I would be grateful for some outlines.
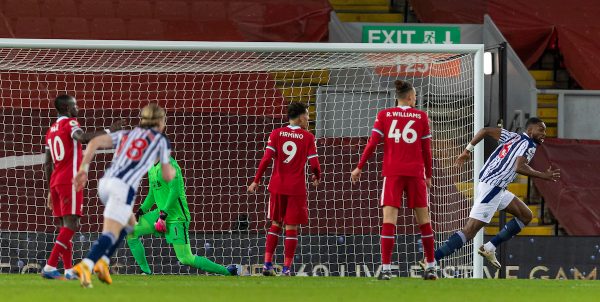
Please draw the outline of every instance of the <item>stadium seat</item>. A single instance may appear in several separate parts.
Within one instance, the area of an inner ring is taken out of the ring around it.
[[[110,17],[115,17],[115,8],[112,1],[90,0],[82,0],[79,6],[79,17],[91,18]]]
[[[75,0],[44,0],[41,5],[41,15],[43,16],[55,18],[60,17],[76,17],[78,14],[77,8]]]
[[[87,19],[76,17],[55,18],[52,27],[53,38],[66,39],[86,39],[90,38],[90,30]]]
[[[120,0],[117,7],[118,7],[119,15],[120,17],[128,19],[135,18],[150,18],[153,16],[151,3],[146,0]]]
[[[51,24],[49,18],[31,17],[23,17],[16,20],[14,31],[15,35],[20,38],[52,38]]]
[[[100,39],[104,40],[111,39],[127,39],[127,32],[125,22],[123,19],[117,18],[96,18],[91,20],[90,29],[90,39]]]
[[[159,20],[153,19],[131,19],[127,24],[127,35],[128,39],[138,40],[160,40],[164,39],[163,23]]]
[[[6,0],[5,4],[4,15],[10,17],[36,17],[40,16],[40,9],[39,4],[37,0]]]
[[[154,6],[155,10],[154,14],[156,19],[163,20],[190,20],[190,8],[187,2],[181,1],[157,1]]]

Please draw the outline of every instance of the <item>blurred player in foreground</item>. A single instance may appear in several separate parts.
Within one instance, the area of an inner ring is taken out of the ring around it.
[[[275,276],[272,260],[283,225],[285,224],[284,257],[284,263],[281,275],[286,276],[291,276],[291,267],[298,241],[298,225],[308,223],[307,197],[305,169],[306,162],[309,161],[313,184],[317,188],[321,175],[321,169],[317,156],[315,136],[307,131],[309,115],[307,106],[302,103],[294,102],[289,105],[288,110],[289,126],[275,129],[271,132],[264,155],[260,163],[254,180],[247,190],[252,193],[256,192],[261,178],[274,157],[275,161],[271,178],[268,189],[270,194],[268,217],[272,222],[266,237],[266,248],[264,259],[263,276]]]
[[[192,254],[188,232],[191,218],[186,197],[184,182],[180,166],[172,156],[169,163],[175,169],[175,176],[173,180],[167,183],[162,179],[162,164],[157,162],[148,172],[148,179],[150,188],[148,194],[136,214],[138,222],[133,231],[127,238],[127,243],[136,261],[144,273],[152,274],[146,258],[144,247],[138,237],[151,234],[159,237],[166,237],[167,242],[173,246],[177,258],[181,264],[191,266],[207,272],[230,276],[239,274],[237,264],[226,267],[217,264],[206,258]],[[149,211],[155,204],[157,209]]]
[[[82,144],[88,142],[94,137],[119,130],[121,126],[121,122],[114,123],[110,129],[104,131],[89,133],[84,133],[77,120],[78,114],[78,107],[74,97],[67,95],[60,95],[55,98],[54,104],[58,114],[58,118],[47,131],[45,141],[46,157],[44,167],[49,190],[47,207],[52,211],[54,217],[58,217],[60,230],[53,248],[45,266],[42,270],[41,276],[48,279],[66,279],[71,280],[76,278],[72,271],[72,259],[73,249],[72,238],[79,227],[79,219],[82,215],[83,199],[83,191],[76,192],[72,180],[82,159]],[[63,277],[57,269],[59,258],[62,258],[65,271]]]
[[[384,144],[382,174],[384,178],[380,204],[383,208],[383,223],[381,233],[382,270],[378,278],[382,280],[390,280],[392,275],[391,270],[391,260],[395,239],[395,235],[398,212],[402,204],[402,196],[406,191],[407,199],[407,207],[413,209],[421,234],[422,242],[426,259],[426,265],[423,277],[427,280],[433,280],[438,279],[435,270],[436,263],[434,259],[434,236],[429,215],[427,187],[431,187],[432,167],[431,144],[431,135],[428,116],[425,112],[415,109],[416,101],[416,93],[412,84],[405,81],[395,80],[397,107],[386,109],[379,112],[375,121],[371,137],[356,168],[351,173],[351,182],[356,183],[360,178],[363,167],[382,140]]]
[[[99,180],[98,189],[98,195],[105,206],[103,230],[101,236],[95,241],[86,257],[73,268],[83,287],[92,287],[91,278],[92,268],[101,281],[111,285],[112,280],[109,274],[109,260],[120,243],[133,229],[136,222],[132,211],[136,193],[142,177],[152,166],[158,158],[162,167],[162,178],[169,183],[175,176],[175,172],[169,160],[171,150],[169,141],[162,133],[165,127],[165,111],[156,104],[151,104],[141,109],[141,120],[139,126],[130,131],[120,131],[96,137],[90,141],[86,150],[79,170],[73,181],[76,186],[77,191],[81,191],[87,182],[87,173],[95,152],[99,148],[117,148],[111,164],[104,176]]]
[[[546,180],[557,181],[560,177],[560,170],[550,167],[544,172],[536,171],[528,165],[535,153],[537,146],[543,143],[546,136],[546,126],[542,120],[532,117],[526,122],[526,131],[521,134],[510,132],[504,129],[490,127],[481,129],[473,138],[461,155],[456,159],[456,165],[460,167],[465,161],[469,159],[475,145],[488,136],[498,141],[499,145],[486,161],[479,175],[479,183],[476,190],[475,201],[468,220],[464,228],[450,236],[446,242],[435,252],[435,259],[439,260],[453,253],[476,235],[478,231],[490,222],[496,211],[503,210],[515,216],[497,235],[478,249],[478,253],[497,268],[502,267],[495,255],[495,250],[501,243],[510,239],[521,231],[532,220],[533,216],[531,211],[524,202],[506,189],[509,183],[513,181],[517,173]]]

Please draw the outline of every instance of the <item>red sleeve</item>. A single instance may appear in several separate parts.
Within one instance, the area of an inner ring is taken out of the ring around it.
[[[272,158],[274,158],[276,153],[275,143],[276,137],[275,132],[272,132],[269,137],[269,139],[267,143],[267,145],[263,158],[262,158],[255,176],[254,181],[256,183],[260,183],[262,176],[271,163]]]
[[[314,137],[315,136],[313,136],[309,144],[308,159],[312,174],[318,179],[320,179],[321,175],[321,169],[316,148],[316,141]]]
[[[421,137],[422,141],[422,155],[424,162],[425,170],[425,174],[426,178],[432,178],[432,161],[431,142],[432,136],[430,131],[429,120],[426,115],[423,136]]]
[[[356,168],[362,169],[366,163],[368,159],[372,156],[377,146],[383,137],[384,135],[384,130],[382,118],[382,111],[377,116],[372,131],[371,136]]]

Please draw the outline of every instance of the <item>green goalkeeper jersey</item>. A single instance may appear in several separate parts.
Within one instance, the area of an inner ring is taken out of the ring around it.
[[[181,169],[174,158],[170,157],[170,165],[175,169],[176,174],[173,180],[168,183],[163,180],[162,175],[162,169],[160,161],[149,170],[148,175],[150,189],[144,201],[140,207],[144,213],[147,213],[155,203],[159,210],[168,214],[166,222],[189,222],[191,218],[187,202]]]

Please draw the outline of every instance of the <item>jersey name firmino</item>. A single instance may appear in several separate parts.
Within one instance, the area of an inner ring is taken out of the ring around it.
[[[283,132],[279,132],[280,136],[284,137],[300,139],[303,139],[303,134],[297,133]]]

